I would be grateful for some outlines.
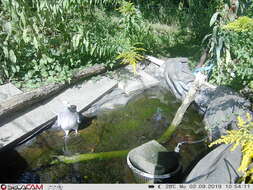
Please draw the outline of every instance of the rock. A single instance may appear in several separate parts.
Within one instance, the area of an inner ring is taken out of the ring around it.
[[[138,169],[150,174],[161,175],[170,173],[174,171],[178,168],[179,164],[178,159],[178,155],[174,152],[168,152],[168,150],[157,142],[158,141],[152,140],[134,149],[129,152],[129,158],[132,164]]]
[[[224,145],[224,144],[219,146],[212,151],[202,159],[200,160],[187,177],[185,183],[211,184],[213,183],[216,184],[229,184],[237,182],[235,181],[242,175],[236,170],[239,168],[241,160],[241,152],[239,147],[237,147],[235,151],[231,152],[230,149],[231,149],[231,145]]]
[[[240,116],[245,116],[247,112],[251,113],[252,114],[249,110],[250,104],[250,102],[243,98],[239,96],[240,95],[231,89],[226,87],[218,87],[214,90],[209,92],[209,98],[205,114],[204,115],[204,119],[205,127],[210,133],[210,138],[211,136],[213,141],[214,140],[218,138],[222,135],[226,135],[226,131],[229,127],[232,129],[237,129],[236,123],[237,121],[237,117]]]
[[[23,92],[17,88],[12,84],[10,83],[6,83],[8,84],[2,85],[0,87],[0,103],[9,99],[13,96],[19,94],[20,94]]]
[[[138,90],[145,89],[149,88],[153,86],[157,86],[159,83],[159,81],[150,75],[145,72],[141,70],[135,75],[135,76],[130,79],[126,80],[123,80],[119,82],[118,87],[123,90],[126,94],[130,94]]]

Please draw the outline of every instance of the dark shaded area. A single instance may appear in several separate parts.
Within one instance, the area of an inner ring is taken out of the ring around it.
[[[180,159],[180,155],[178,153],[174,152],[159,152],[158,155],[157,165],[155,169],[155,175],[171,174],[171,176],[170,178],[162,179],[156,179],[155,178],[154,183],[179,183],[181,182],[181,178],[180,173],[182,172],[182,168],[179,159]],[[160,172],[163,171],[163,174]]]
[[[171,173],[175,171],[179,166],[179,154],[175,152],[159,152],[158,155],[157,165],[155,169],[155,175],[160,175],[168,173]]]
[[[0,183],[17,183],[19,178],[22,174],[28,167],[27,162],[20,156],[18,152],[12,149],[11,150],[5,151],[0,153],[0,163],[1,161],[0,170]]]
[[[78,129],[81,130],[89,126],[92,122],[92,120],[96,119],[97,117],[98,116],[88,117],[87,117],[79,113],[80,114],[80,118],[81,122],[79,125]]]

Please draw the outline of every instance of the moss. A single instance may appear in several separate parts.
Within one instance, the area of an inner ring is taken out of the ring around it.
[[[71,164],[79,162],[83,162],[93,160],[102,160],[115,158],[119,157],[123,157],[126,156],[129,151],[130,150],[122,150],[120,151],[114,151],[108,152],[94,153],[80,154],[72,156],[59,156],[58,155],[57,160],[52,161],[51,164],[61,163],[62,162],[66,164]]]

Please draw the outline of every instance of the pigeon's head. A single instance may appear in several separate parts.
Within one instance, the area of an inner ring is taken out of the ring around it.
[[[67,108],[72,112],[77,112],[77,108],[76,105],[71,105]]]
[[[72,105],[68,103],[70,102],[64,101],[63,100],[63,104],[66,106],[68,110],[72,112],[76,112],[77,110],[77,109],[76,105]]]

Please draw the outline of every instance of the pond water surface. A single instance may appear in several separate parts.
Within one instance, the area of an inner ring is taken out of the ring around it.
[[[48,165],[52,160],[54,155],[73,155],[83,153],[92,153],[131,149],[136,147],[151,140],[159,138],[167,128],[172,120],[180,104],[170,93],[163,89],[156,87],[147,90],[131,99],[127,105],[114,110],[101,112],[96,117],[80,127],[79,134],[76,136],[73,131],[67,140],[63,140],[64,132],[60,130],[49,130],[45,131],[29,142],[16,148],[4,157],[6,163],[4,170],[8,170],[8,174],[4,175],[0,175],[0,182],[22,182],[26,183],[30,182],[51,183],[135,183],[134,179],[131,172],[126,163],[126,157],[105,160],[101,159],[68,165],[66,164],[60,164],[48,167],[41,167]],[[201,116],[194,110],[190,108],[185,115],[182,123],[170,141],[163,145],[171,152],[179,142],[187,140],[192,141],[201,139],[206,136]],[[180,152],[181,158],[181,162],[185,172],[194,165],[194,161],[200,158],[203,154],[208,152],[206,142],[195,144],[183,145]],[[0,162],[4,162],[2,157]]]

